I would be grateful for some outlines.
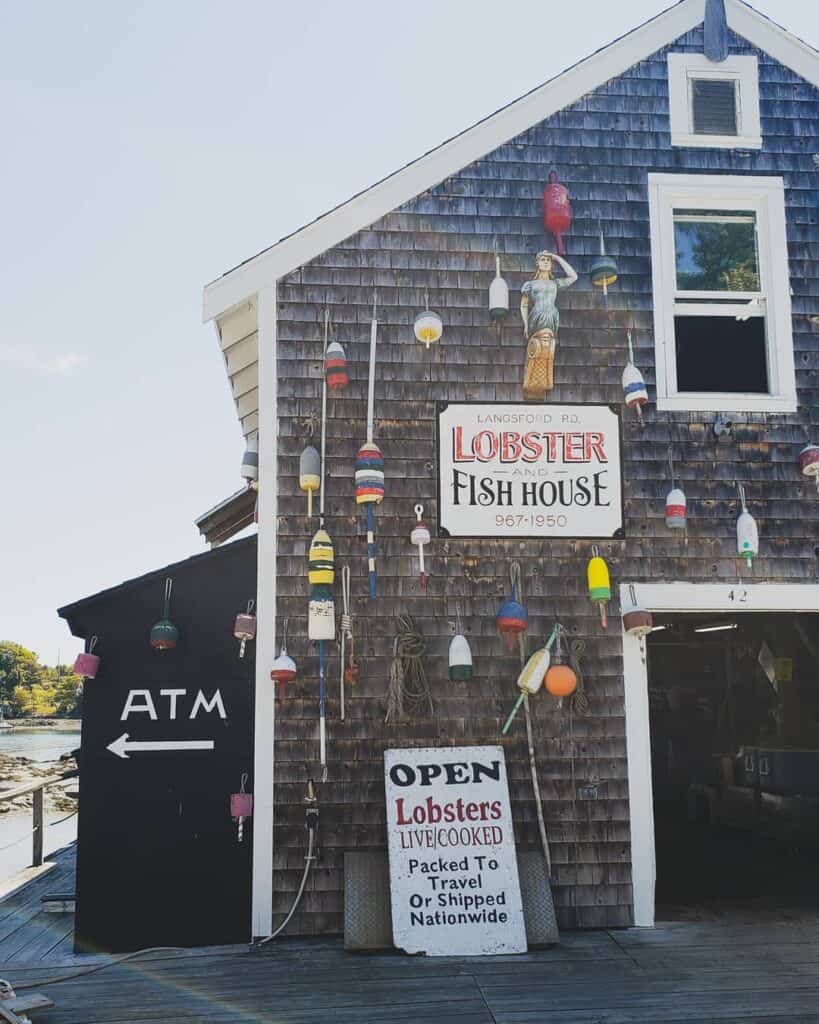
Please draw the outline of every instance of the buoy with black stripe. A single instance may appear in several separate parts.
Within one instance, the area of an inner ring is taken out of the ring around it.
[[[313,537],[308,554],[308,578],[311,585],[322,584],[332,585],[334,581],[334,550],[332,540],[324,527],[320,527]]]
[[[308,609],[308,639],[321,641],[334,639],[336,634],[335,617],[335,606],[332,588],[334,581],[334,552],[332,540],[322,525],[314,536],[310,546],[308,557],[308,579],[311,585]]]
[[[346,355],[344,349],[337,341],[332,341],[327,347],[325,355],[325,367],[327,388],[332,391],[342,391],[347,387],[349,380]]]

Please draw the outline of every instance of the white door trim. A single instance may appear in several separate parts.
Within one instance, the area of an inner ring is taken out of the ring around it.
[[[641,653],[639,641],[623,631],[623,648],[628,781],[629,791],[634,922],[637,927],[653,927],[655,918],[654,897],[656,874],[648,696],[647,667]],[[681,583],[645,584],[622,584],[620,588],[621,608],[631,605],[629,587],[634,586],[636,598],[640,606],[653,612],[682,613],[721,612],[819,612],[819,586],[812,584],[737,584]]]
[[[276,653],[277,509],[278,490],[277,325],[276,282],[272,282],[257,294],[259,369],[259,467],[256,612],[257,616],[254,727],[254,799],[251,933],[253,938],[270,935],[272,929],[274,790],[274,749],[275,715],[274,685],[269,675]]]

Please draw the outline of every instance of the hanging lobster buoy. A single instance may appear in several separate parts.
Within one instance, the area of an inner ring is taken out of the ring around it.
[[[549,175],[549,182],[543,194],[543,219],[545,228],[554,235],[558,255],[563,256],[565,252],[562,236],[570,228],[572,221],[572,212],[568,189],[559,183],[556,170],[552,170]]]
[[[427,297],[425,310],[416,316],[414,322],[414,334],[417,340],[425,345],[428,350],[430,345],[439,341],[442,336],[443,328],[442,320],[438,313],[430,310]]]
[[[420,590],[426,593],[427,575],[425,571],[424,547],[430,543],[431,539],[431,535],[428,526],[423,522],[422,517],[424,509],[422,504],[416,504],[414,508],[416,516],[416,521],[410,535],[410,542],[418,548]]]
[[[270,675],[271,680],[275,683],[279,683],[283,686],[287,683],[292,681],[297,676],[297,668],[293,659],[288,655],[286,650],[283,646],[279,655],[274,661]],[[282,697],[284,692],[283,687],[280,693]]]
[[[461,618],[460,605],[456,605],[456,634],[451,641],[449,651],[449,678],[453,681],[465,681],[471,679],[473,674],[473,664],[471,650],[469,643],[463,632]]]
[[[746,505],[745,490],[743,485],[739,484],[737,486],[740,498],[742,509],[736,523],[738,554],[746,559],[748,568],[752,567],[753,558],[757,556],[759,551],[759,539],[758,528],[755,520],[748,510]]]
[[[511,652],[514,647],[515,639],[520,635],[526,632],[528,625],[528,614],[525,608],[517,601],[514,589],[512,595],[502,604],[497,616],[497,627],[500,634],[505,638],[507,649]]]
[[[628,332],[628,361],[622,375],[622,384],[625,404],[629,408],[634,408],[641,423],[643,419],[642,406],[648,404],[648,394],[645,382],[641,373],[634,363],[633,349],[631,332]]]
[[[612,595],[608,567],[595,546],[592,550],[594,555],[588,563],[587,572],[588,588],[590,600],[599,606],[601,624],[605,630],[607,625],[606,606]]]
[[[819,446],[811,444],[802,449],[799,456],[800,470],[804,476],[813,478],[819,492]]]
[[[241,476],[246,480],[249,487],[254,486],[258,480],[258,438],[254,437],[247,440],[247,446],[241,464]]]
[[[502,729],[502,734],[506,735],[521,705],[527,697],[536,695],[542,687],[551,662],[551,648],[557,635],[558,626],[555,626],[544,647],[534,653],[528,660],[522,669],[517,680],[517,686],[520,691],[519,696]]]
[[[284,686],[295,678],[297,674],[297,668],[293,659],[288,655],[286,647],[287,625],[286,618],[283,625],[283,637],[279,656],[274,660],[270,675],[272,682],[280,684],[280,697],[284,697]]]
[[[551,662],[551,651],[545,647],[536,652],[530,657],[518,676],[517,687],[523,693],[530,695],[536,695],[542,687]]]
[[[230,815],[237,824],[237,840],[240,844],[243,840],[244,824],[245,818],[251,817],[253,812],[253,795],[245,790],[248,779],[248,773],[242,773],[240,781],[240,791],[230,795]]]
[[[590,275],[593,285],[603,290],[604,298],[607,298],[608,287],[617,281],[619,275],[616,261],[606,253],[603,233],[601,227],[600,236],[600,255],[591,263]]]
[[[332,541],[326,530],[322,527],[315,534],[311,542],[308,557],[308,579],[311,585],[322,584],[332,585],[334,581],[334,550]]]
[[[321,475],[321,461],[319,453],[314,446],[308,445],[303,451],[300,457],[299,472],[299,485],[301,490],[307,492],[308,498],[308,518],[312,516],[312,506],[313,492],[320,489]]]
[[[330,587],[324,583],[311,587],[308,608],[308,636],[310,640],[333,640],[336,634],[334,598]]]
[[[87,651],[79,653],[76,658],[73,667],[73,672],[78,675],[86,679],[92,679],[96,676],[100,663],[100,658],[93,653],[99,638],[95,635],[90,638]]]
[[[150,633],[150,646],[156,650],[169,650],[176,647],[179,637],[179,632],[177,628],[169,619],[170,607],[170,599],[172,591],[173,582],[171,578],[167,578],[165,582],[164,610],[163,618],[152,627]]]
[[[687,506],[686,497],[682,489],[676,486],[672,447],[668,448],[668,463],[672,487],[666,498],[665,509],[665,516],[666,526],[671,529],[686,529],[686,516]]]
[[[489,310],[490,318],[494,321],[501,321],[509,314],[509,291],[507,283],[501,275],[500,262],[500,257],[497,253],[495,257],[496,267],[496,275],[490,284],[489,295]]]
[[[251,599],[247,605],[246,613],[239,613],[236,618],[234,628],[234,637],[240,641],[239,659],[243,658],[245,653],[246,643],[251,640],[255,639],[257,624],[256,616],[253,612],[255,605],[255,601]]]
[[[654,623],[652,613],[638,604],[634,585],[629,585],[629,591],[631,605],[628,609],[623,611],[623,625],[626,633],[639,638],[641,653],[645,662],[645,637],[652,631]]]
[[[554,656],[544,678],[544,684],[548,692],[555,697],[562,698],[569,696],[577,690],[578,680],[577,676],[572,668],[564,663],[562,644],[563,628],[559,623],[556,629],[556,643]]]
[[[673,488],[666,497],[665,510],[665,519],[667,527],[671,529],[686,529],[686,513],[687,507],[685,493],[679,488]]]
[[[342,346],[338,342],[334,341],[327,346],[325,357],[325,370],[327,387],[331,390],[340,391],[346,388],[349,382],[346,355]]]
[[[449,678],[453,681],[463,681],[470,680],[473,675],[473,666],[471,649],[467,639],[463,634],[458,633],[452,638],[449,649]]]
[[[371,598],[376,596],[375,542],[373,508],[382,502],[384,495],[384,458],[379,448],[373,441],[364,443],[358,453],[355,464],[356,504],[366,506],[367,520],[367,538],[368,572]]]

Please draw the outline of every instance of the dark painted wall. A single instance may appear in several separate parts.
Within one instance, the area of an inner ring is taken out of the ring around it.
[[[796,455],[816,427],[818,343],[806,315],[819,312],[819,234],[814,154],[819,148],[817,91],[760,52],[763,151],[754,153],[670,148],[665,50],[289,275],[279,286],[279,611],[290,618],[291,651],[302,669],[277,719],[275,909],[288,908],[303,866],[303,785],[317,758],[316,655],[306,640],[307,548],[317,520],[307,521],[305,497],[298,489],[298,460],[310,422],[320,411],[322,316],[326,301],[350,362],[351,386],[343,397],[331,398],[328,434],[328,526],[336,542],[338,564],[351,563],[361,680],[348,703],[348,720],[338,722],[336,660],[331,665],[330,780],[321,788],[323,865],[315,873],[293,928],[304,933],[342,930],[342,851],[385,845],[382,751],[386,746],[495,742],[515,693],[516,661],[506,654],[495,633],[495,613],[508,587],[508,562],[517,557],[523,565],[532,637],[543,639],[556,615],[587,644],[588,717],[573,715],[544,696],[534,702],[542,787],[555,864],[556,897],[562,927],[627,926],[632,916],[621,643],[616,605],[608,634],[602,632],[584,585],[590,543],[435,540],[428,550],[432,576],[428,596],[418,596],[416,557],[408,541],[415,501],[435,520],[434,402],[467,399],[521,401],[524,345],[515,312],[499,336],[487,319],[487,290],[494,271],[493,240],[498,239],[514,312],[537,251],[554,243],[542,230],[540,199],[552,164],[571,191],[576,221],[566,240],[568,260],[585,275],[597,247],[598,220],[622,274],[611,295],[614,330],[608,331],[600,297],[586,276],[561,297],[562,322],[551,402],[620,402],[626,326],[634,321],[637,360],[655,392],[647,176],[650,171],[783,175],[786,183],[799,411],[793,415],[738,415],[735,441],[717,445],[710,430],[714,415],[649,413],[645,430],[626,412],[624,445],[627,540],[603,545],[615,586],[619,580],[729,581],[741,571],[735,556],[736,480],[743,480],[762,534],[762,554],[744,579],[816,582],[816,496],[799,476]],[[367,601],[362,523],[353,500],[353,461],[365,433],[368,326],[374,286],[380,302],[376,438],[386,457],[386,499],[377,512],[379,599]],[[413,614],[427,639],[427,667],[435,703],[435,717],[387,727],[383,718],[395,614]],[[537,834],[521,721],[506,741],[518,843],[533,847]],[[663,524],[667,446],[672,440],[691,509],[688,536],[671,535]],[[447,655],[458,600],[477,663],[472,683],[447,682]],[[426,293],[445,321],[444,343],[428,354],[412,339],[412,324]],[[702,29],[682,38],[671,50],[702,50]],[[732,53],[755,52],[734,36]],[[597,786],[597,799],[581,799],[589,782]]]
[[[252,790],[252,700],[255,644],[249,644],[244,660],[238,660],[238,644],[232,635],[235,616],[256,592],[256,544],[253,538],[189,560],[62,611],[77,636],[99,636],[100,673],[85,685],[81,762],[77,892],[76,947],[127,950],[159,945],[201,945],[249,940],[252,821],[247,823],[241,846],[229,810],[229,793],[238,791],[241,773],[248,772]],[[215,739],[213,751],[133,752],[124,760],[106,748],[125,732],[131,741]],[[181,632],[177,649],[158,653],[149,647],[149,629],[162,616],[165,573],[174,577],[171,618]],[[129,689],[149,689],[159,720],[143,713],[121,718]],[[199,689],[209,701],[218,687],[228,718],[200,710],[189,718]],[[176,720],[169,720],[169,697],[159,695],[163,687],[188,690],[177,698]]]

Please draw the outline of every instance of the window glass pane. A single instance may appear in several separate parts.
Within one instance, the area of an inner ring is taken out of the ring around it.
[[[674,210],[674,222],[677,290],[682,291],[707,291],[760,292],[760,282],[755,213],[746,211],[734,212],[719,212],[688,210]]]
[[[766,351],[765,317],[751,317],[742,323],[734,317],[675,316],[677,383],[678,392],[703,392],[768,394],[769,390]]]
[[[693,130],[694,134],[719,135],[735,136],[738,132],[736,106],[736,81],[730,80],[694,79],[691,83],[691,97]]]

